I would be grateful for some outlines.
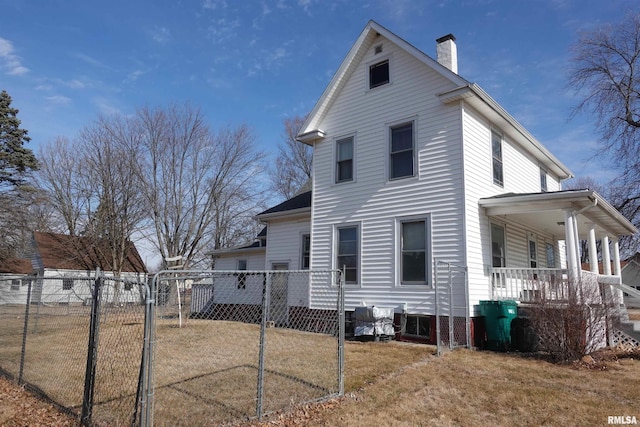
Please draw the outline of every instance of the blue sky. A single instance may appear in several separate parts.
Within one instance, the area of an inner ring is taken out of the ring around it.
[[[635,0],[446,1],[316,0],[239,1],[215,0],[145,2],[137,0],[88,1],[84,0],[0,0],[3,18],[0,27],[0,88],[9,91],[24,127],[30,131],[32,149],[61,136],[73,137],[100,114],[133,112],[137,107],[188,101],[202,108],[213,127],[246,122],[253,130],[262,149],[273,153],[282,137],[282,119],[309,112],[369,19],[373,19],[434,58],[436,38],[451,32],[457,37],[459,74],[481,86],[579,176],[606,177],[606,171],[590,160],[597,140],[591,118],[581,116],[569,121],[571,109],[579,100],[566,88],[569,48],[580,32],[604,23],[620,21],[627,11],[640,8]]]

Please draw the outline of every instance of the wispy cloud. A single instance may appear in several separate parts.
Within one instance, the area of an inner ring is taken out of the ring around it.
[[[107,69],[111,69],[111,67],[92,57],[86,54],[79,52],[74,52],[76,53],[72,53],[72,56],[85,62],[93,66],[100,68]]]
[[[91,101],[98,109],[102,114],[108,115],[112,115],[121,113],[120,109],[112,104],[109,100],[103,97],[94,97]]]
[[[218,9],[223,9],[227,8],[227,4],[226,0],[204,0],[201,6],[205,9],[215,10]]]
[[[134,70],[133,72],[129,73],[129,74],[125,80],[125,82],[134,82],[141,76],[147,73],[149,71],[147,70]]]
[[[72,99],[68,97],[60,95],[57,95],[53,96],[45,97],[45,100],[49,102],[50,103],[58,105],[67,105],[71,103]]]
[[[298,6],[302,8],[310,17],[311,15],[310,8],[312,4],[312,0],[298,0]]]
[[[0,67],[5,70],[5,73],[9,75],[14,75],[18,76],[26,74],[30,70],[21,64],[21,60],[14,52],[13,43],[6,39],[0,37]]]
[[[213,20],[211,24],[208,29],[209,36],[215,43],[220,43],[229,39],[236,35],[236,29],[240,27],[240,23],[238,19],[232,20],[221,18],[222,19]]]
[[[155,41],[155,42],[163,44],[167,42],[171,39],[171,32],[165,27],[155,27],[154,29],[150,30],[151,39]]]

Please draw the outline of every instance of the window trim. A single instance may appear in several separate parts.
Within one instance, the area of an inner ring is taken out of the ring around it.
[[[490,266],[493,268],[502,268],[506,267],[507,263],[507,229],[506,225],[496,222],[490,222],[489,230],[490,234]],[[494,256],[493,251],[494,235],[493,228],[494,226],[503,229],[503,238],[502,242],[504,254],[501,257],[504,265],[498,267],[493,265],[493,260]]]
[[[539,247],[536,234],[532,232],[527,232],[527,251],[529,268],[539,268],[540,264]],[[533,242],[534,253],[532,253],[532,244]],[[536,264],[535,266],[531,265],[534,263]]]
[[[406,319],[403,325],[401,332],[403,336],[419,338],[426,339],[431,339],[432,329],[432,320],[431,316],[426,315],[414,314],[407,314]],[[411,334],[407,332],[407,325],[409,317],[416,318],[416,334]],[[428,326],[428,335],[423,335],[419,334],[420,330],[420,320],[426,321]]]
[[[417,288],[421,287],[426,288],[433,288],[433,282],[433,234],[432,213],[410,216],[396,217],[395,224],[395,275],[397,287]],[[402,256],[403,248],[402,241],[403,223],[425,221],[425,281],[417,282],[411,281],[403,282],[403,271]]]
[[[301,233],[300,238],[300,270],[310,270],[311,252],[311,233]],[[304,263],[305,255],[305,249],[304,247],[306,238],[310,239],[309,240],[308,263],[309,264],[305,267]]]
[[[334,164],[333,173],[333,184],[343,184],[347,183],[356,182],[356,133],[352,133],[336,137],[333,143],[333,160]],[[352,171],[352,175],[351,179],[338,180],[338,156],[339,152],[338,147],[338,143],[342,142],[351,138],[352,149],[351,166]]]
[[[491,129],[491,145],[490,149],[491,155],[491,161],[492,181],[494,185],[504,188],[504,180],[505,182],[504,173],[504,137],[502,133],[494,129]],[[494,155],[494,142],[498,141],[500,145],[500,156],[498,160]],[[498,181],[496,177],[496,170],[495,163],[496,159],[500,165],[500,174],[503,180]],[[494,135],[498,137],[498,139],[494,139]]]
[[[391,82],[391,62],[389,58],[381,57],[383,58],[377,58],[377,60],[367,64],[367,77],[368,89],[371,90],[389,85]],[[387,68],[387,80],[377,84],[373,87],[371,80],[372,70],[376,67],[380,66],[386,62]]]
[[[351,222],[349,223],[335,224],[333,234],[334,238],[334,242],[333,246],[334,250],[332,260],[334,270],[335,269],[341,270],[343,266],[340,266],[338,261],[339,253],[339,230],[351,228],[356,228],[357,239],[356,246],[357,251],[356,258],[356,282],[347,282],[345,276],[345,285],[351,287],[357,287],[361,286],[361,276],[362,268],[361,270],[362,248],[362,224],[359,222]]]
[[[556,257],[556,250],[555,252],[556,245],[547,241],[546,243],[545,241],[545,259],[547,267],[548,268],[554,268],[555,270],[557,264]],[[551,248],[551,256],[553,263],[553,265],[549,265],[550,263],[549,251]]]
[[[415,116],[404,120],[400,120],[386,124],[387,146],[386,160],[387,178],[388,181],[396,181],[418,177],[417,168],[417,158],[416,139],[417,119]],[[393,130],[409,124],[411,124],[412,128],[412,174],[398,177],[392,177],[392,155],[395,154],[408,151],[409,150],[402,150],[392,154],[393,133]]]
[[[540,186],[541,192],[548,192],[548,173],[546,169],[542,166],[540,166]]]
[[[375,54],[375,48],[378,44],[373,46],[372,45],[370,54],[371,56],[370,60],[365,63],[364,74],[365,74],[364,78],[365,92],[370,92],[380,90],[393,84],[394,70],[393,52],[383,52]],[[372,88],[370,81],[370,73],[371,67],[386,61],[389,63],[388,69],[389,71],[388,82],[384,84],[378,85]]]
[[[246,289],[246,281],[247,277],[245,273],[237,273],[237,277],[236,284],[237,289],[242,289],[242,290]],[[248,267],[248,260],[245,258],[241,258],[236,260],[236,270],[239,271],[246,271]],[[240,268],[240,263],[244,261],[244,268]]]

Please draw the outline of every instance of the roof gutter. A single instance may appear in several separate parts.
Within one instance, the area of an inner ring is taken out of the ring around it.
[[[511,115],[476,83],[470,83],[437,95],[444,104],[476,97],[485,104],[516,130],[516,132],[530,143],[563,174],[562,180],[568,179],[574,176],[570,170],[563,164],[550,152],[528,131]]]
[[[306,207],[284,211],[268,213],[266,214],[258,214],[253,218],[262,222],[267,221],[271,219],[278,218],[278,219],[285,218],[289,218],[310,216],[311,212],[311,207]]]

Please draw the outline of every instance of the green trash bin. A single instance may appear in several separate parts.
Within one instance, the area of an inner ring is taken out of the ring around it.
[[[512,300],[507,300],[503,301],[480,301],[480,314],[485,317],[486,341],[486,348],[490,350],[501,351],[505,351],[509,349],[511,345],[511,323],[513,319],[517,317],[517,303]]]

